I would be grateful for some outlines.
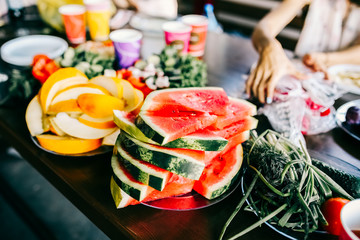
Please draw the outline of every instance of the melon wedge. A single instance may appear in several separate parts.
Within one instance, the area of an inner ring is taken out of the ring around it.
[[[101,146],[101,139],[90,139],[92,140],[74,138],[67,136],[59,136],[48,134],[44,134],[40,135],[37,135],[36,137],[41,146],[46,149],[52,151],[63,154],[77,154],[91,151],[96,149]]]
[[[121,82],[122,80],[116,77],[101,76],[97,76],[89,80],[90,83],[100,86],[104,88],[108,91],[109,91],[111,95],[118,98],[122,98],[123,94],[123,85]]]
[[[103,140],[102,145],[106,145],[113,146],[115,145],[116,141],[117,138],[120,133],[120,129],[117,128],[114,132],[104,137]]]
[[[88,126],[95,128],[102,129],[115,128],[116,126],[116,125],[113,120],[113,118],[112,116],[103,118],[94,118],[86,114],[83,114],[78,118],[79,122],[80,122]]]
[[[218,118],[216,122],[212,126],[217,129],[221,129],[249,116],[253,116],[256,115],[257,110],[256,105],[253,104],[245,100],[229,97],[230,104],[226,107],[226,114],[222,116],[218,116]]]
[[[257,127],[258,121],[256,118],[249,116],[245,118],[226,127],[222,129],[213,129],[213,127],[211,126],[207,129],[213,132],[216,135],[224,138],[227,139],[242,132],[249,130],[254,129]]]
[[[156,166],[147,162],[133,158],[126,150],[125,151],[119,142],[114,146],[114,152],[118,158],[118,159],[132,176],[138,181],[155,189],[162,191],[164,188],[170,177],[170,172]]]
[[[86,125],[82,123],[77,119],[70,117],[67,113],[63,112],[57,114],[55,118],[53,119],[56,125],[64,132],[68,135],[74,137],[84,139],[97,139],[102,138],[110,134],[116,130],[118,128],[114,128],[100,129],[91,127]]]
[[[167,115],[169,116],[158,116],[154,115],[150,112],[140,111],[140,112],[136,119],[135,124],[145,136],[160,144],[160,145],[164,145],[174,140],[185,136],[200,129],[202,129],[212,124],[217,120],[217,116],[206,113],[197,113],[191,112],[178,114],[178,113]]]
[[[94,84],[88,83],[84,83],[86,84],[79,84],[71,86],[60,91],[56,94],[51,102],[51,105],[56,104],[56,103],[72,99],[77,99],[80,94],[86,93],[101,94],[105,94],[110,95],[110,93],[104,88],[100,86]]]
[[[131,197],[119,187],[115,181],[113,176],[112,175],[110,182],[110,188],[111,194],[115,204],[116,208],[120,209],[128,206],[131,205],[139,204],[140,202]]]
[[[139,96],[135,89],[130,82],[129,82],[125,80],[121,80],[121,83],[123,87],[123,94],[122,98],[124,99],[125,103],[124,111],[130,112],[134,110],[135,110],[138,105],[139,101],[143,101],[143,96],[141,100],[140,97],[142,96]]]
[[[49,107],[55,95],[60,91],[64,89],[74,85],[88,83],[88,79],[85,74],[75,68],[61,68],[51,75],[44,84],[43,84],[39,93],[39,98],[41,106],[42,106],[43,112],[47,113]]]
[[[105,118],[112,117],[113,113],[113,110],[122,110],[124,107],[124,102],[123,100],[110,95],[95,94],[89,93],[85,93],[78,96],[77,102],[80,108],[83,112],[91,117],[96,118]]]
[[[235,147],[224,153],[219,156],[215,157],[205,169],[202,175],[199,180],[195,182],[193,189],[200,194],[206,198],[211,200],[221,195],[228,190],[231,185],[236,179],[240,170],[242,164],[243,158],[243,150],[241,144],[240,144]]]
[[[47,114],[52,115],[54,115],[60,112],[75,113],[82,113],[82,111],[79,106],[76,99],[70,99],[62,101],[61,101],[54,104],[51,104],[48,109]]]
[[[43,124],[43,112],[39,101],[39,97],[35,96],[30,102],[27,107],[26,111],[25,116],[26,123],[31,136],[35,136],[44,133],[45,131]]]
[[[193,88],[183,88],[165,89],[161,90],[153,91],[147,96],[141,109],[141,111],[152,111],[157,113],[158,115],[165,114],[165,115],[175,109],[181,112],[184,111],[207,112],[211,114],[220,115],[226,115],[226,106],[230,103],[226,93],[223,88],[215,87],[205,87],[199,88],[195,87]]]
[[[184,149],[169,148],[150,144],[142,142],[130,136],[124,132],[121,132],[117,140],[126,151],[133,157],[137,159],[145,161],[176,174],[187,178],[196,180],[200,177],[205,166],[204,160],[205,153],[204,151],[200,151]]]

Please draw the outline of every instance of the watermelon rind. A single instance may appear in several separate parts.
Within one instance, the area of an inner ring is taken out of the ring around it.
[[[135,121],[136,126],[143,134],[147,138],[160,144],[164,144],[168,142],[169,142],[167,135],[167,133],[161,128],[155,124],[152,124],[151,119],[142,112],[140,112]]]
[[[150,139],[144,135],[142,131],[136,126],[134,122],[130,121],[124,114],[129,114],[119,110],[113,110],[113,118],[116,125],[122,130],[141,141],[153,144],[157,144],[156,142]]]
[[[222,151],[226,146],[228,142],[226,139],[218,136],[203,136],[202,134],[196,135],[198,134],[192,134],[177,139],[173,141],[169,142],[164,145],[163,146],[171,148],[181,148],[197,150],[206,151]]]
[[[133,177],[140,182],[160,191],[163,190],[170,176],[170,172],[160,168],[156,166],[148,166],[151,164],[134,158],[128,153],[123,148],[118,141],[115,146],[114,151],[118,157],[118,159],[122,162],[124,166]]]
[[[236,180],[240,171],[241,165],[242,167],[243,157],[243,149],[241,144],[238,144],[235,148],[236,154],[235,152],[236,158],[235,164],[232,167],[231,171],[224,176],[217,183],[210,186],[207,186],[207,191],[205,192],[198,192],[206,198],[210,200],[218,197],[225,193]],[[194,190],[197,191],[196,186],[197,183],[195,183]]]
[[[135,200],[122,190],[116,183],[112,175],[110,182],[110,188],[111,194],[113,198],[116,208],[123,208],[135,202]]]
[[[178,149],[162,147],[142,142],[130,136],[124,132],[121,132],[118,137],[118,140],[126,151],[131,154],[132,157],[143,160],[161,168],[189,179],[198,180],[200,177],[205,167],[205,163],[187,155],[181,154],[175,150]],[[196,151],[194,150],[186,150],[189,151]]]
[[[113,177],[116,184],[126,193],[131,197],[139,201],[141,201],[146,197],[148,192],[149,186],[146,185],[134,180],[134,179],[129,178],[128,173],[126,173],[126,169],[118,159],[117,155],[113,155],[111,159],[111,164],[113,171]]]
[[[216,135],[207,130],[208,134],[198,133],[194,133],[174,140],[162,146],[173,148],[182,148],[195,150],[208,151],[222,151],[229,141],[224,138]],[[127,133],[131,136],[141,141],[153,144],[158,144],[145,136],[141,130],[125,115],[129,114],[118,110],[114,110],[114,121],[119,128]]]

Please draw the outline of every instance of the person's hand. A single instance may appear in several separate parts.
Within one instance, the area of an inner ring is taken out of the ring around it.
[[[296,76],[294,77],[303,78],[303,74],[296,70],[294,66],[290,61],[286,55],[280,43],[275,41],[265,47],[260,53],[259,59],[256,68],[251,72],[249,77],[246,83],[246,93],[250,96],[252,95],[258,98],[261,103],[271,103],[273,98],[274,90],[280,78],[286,74],[290,74]]]
[[[327,57],[326,53],[316,52],[312,52],[314,53],[311,53],[304,55],[303,59],[303,63],[308,67],[314,71],[317,72],[322,72],[325,74],[325,78],[327,78],[327,68],[329,67],[327,63]]]

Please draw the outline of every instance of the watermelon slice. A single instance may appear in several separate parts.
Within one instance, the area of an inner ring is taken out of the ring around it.
[[[126,169],[120,161],[119,163],[117,156],[113,155],[111,160],[111,164],[113,171],[113,176],[114,180],[119,187],[130,196],[135,199],[139,201],[141,201],[154,190],[154,189],[136,180]]]
[[[212,126],[216,129],[223,129],[223,128],[241,120],[249,116],[253,116],[256,114],[257,110],[255,105],[245,100],[229,97],[230,104],[226,107],[226,114],[222,116],[219,116],[217,120]]]
[[[196,132],[174,140],[162,146],[173,148],[181,148],[197,150],[206,151],[220,151],[224,149],[228,141],[224,138],[218,136],[209,130],[200,130]],[[114,121],[120,129],[124,131],[133,137],[141,141],[153,144],[158,144],[153,141],[145,136],[135,125],[135,115],[124,111],[114,110]]]
[[[173,174],[169,182],[162,191],[154,190],[149,193],[142,202],[149,202],[170,197],[181,195],[191,192],[193,188],[195,181],[181,177],[177,175]],[[130,205],[135,205],[141,203],[130,196],[118,186],[113,177],[111,177],[110,184],[110,188],[113,199],[117,208],[123,208]]]
[[[136,127],[135,123],[136,115],[132,114],[133,113],[117,110],[113,110],[113,118],[115,123],[119,128],[127,133],[133,137],[141,141],[153,144],[157,144],[157,143],[148,138]]]
[[[142,142],[130,136],[124,132],[121,132],[117,140],[126,151],[134,158],[143,160],[171,172],[187,178],[196,180],[200,177],[205,166],[204,159],[205,155],[205,151],[200,151],[184,149],[169,148],[150,144]]]
[[[225,192],[231,185],[235,181],[237,177],[242,164],[243,158],[243,152],[242,145],[240,144],[235,147],[224,153],[214,158],[206,167],[203,173],[198,181],[195,181],[194,190],[203,196],[208,199],[213,199],[219,196]]]
[[[162,145],[163,145],[174,140],[185,136],[197,130],[202,129],[216,122],[217,116],[206,113],[195,113],[191,112],[191,114],[180,116],[155,116],[150,112],[141,111],[135,120],[135,124],[146,137]]]
[[[160,191],[164,188],[169,179],[171,174],[170,172],[156,166],[147,162],[133,158],[133,157],[123,149],[119,142],[116,142],[114,149],[114,153],[118,158],[118,159],[132,176],[138,181],[142,183]]]
[[[195,87],[193,88],[176,88],[159,90],[151,92],[146,98],[140,111],[151,111],[155,112],[160,115],[164,114],[168,114],[172,110],[176,109],[181,112],[185,111],[206,112],[217,115],[226,115],[226,106],[230,103],[226,93],[223,88],[215,87],[203,87],[199,88]]]

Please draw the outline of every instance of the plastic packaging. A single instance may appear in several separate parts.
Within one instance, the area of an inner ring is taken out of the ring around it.
[[[205,15],[208,19],[208,31],[217,32],[217,33],[221,33],[224,31],[218,22],[214,13],[214,7],[212,4],[208,3],[204,5],[204,11]]]

